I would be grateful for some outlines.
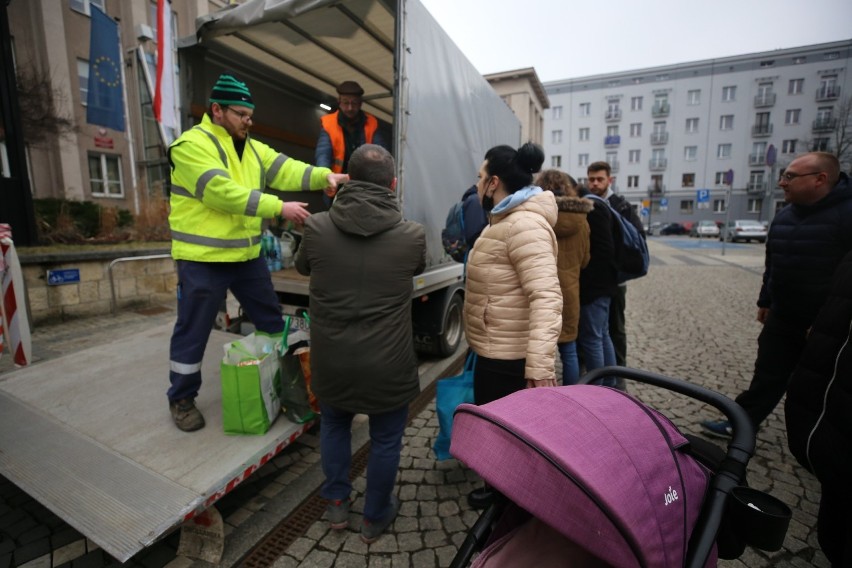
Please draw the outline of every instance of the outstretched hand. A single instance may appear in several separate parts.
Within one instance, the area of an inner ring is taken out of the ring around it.
[[[328,185],[324,190],[325,194],[329,197],[334,197],[338,190],[338,186],[350,180],[349,176],[346,174],[329,173],[327,177]]]
[[[526,379],[526,388],[546,387],[557,386],[556,379],[546,379],[540,380]]]
[[[304,202],[284,202],[282,206],[281,216],[286,219],[298,223],[302,223],[310,216],[310,212],[307,209],[308,204]]]

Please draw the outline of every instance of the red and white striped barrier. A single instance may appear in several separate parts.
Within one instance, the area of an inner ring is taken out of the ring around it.
[[[0,336],[5,335],[9,349],[13,356],[14,363],[18,366],[28,365],[31,361],[31,335],[27,317],[22,272],[19,260],[12,239],[11,227],[7,224],[0,224],[0,271],[2,278],[2,302],[0,302],[0,311],[2,311]],[[0,337],[0,355],[3,350],[2,337]]]

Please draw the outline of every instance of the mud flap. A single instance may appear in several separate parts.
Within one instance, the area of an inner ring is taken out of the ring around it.
[[[223,555],[224,543],[224,526],[222,518],[215,506],[211,506],[207,510],[182,524],[177,555],[199,560],[218,565]]]

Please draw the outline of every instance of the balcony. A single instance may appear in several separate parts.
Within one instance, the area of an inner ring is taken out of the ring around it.
[[[774,106],[776,101],[776,93],[763,93],[755,96],[754,103],[755,108],[759,108],[770,107]]]
[[[649,184],[648,187],[648,196],[653,197],[662,196],[666,190],[666,186],[663,184]]]
[[[840,85],[835,85],[833,86],[827,86],[819,88],[816,92],[816,102],[822,102],[835,100],[839,98],[840,94]]]
[[[667,144],[669,136],[669,132],[651,132],[651,145],[660,145]]]
[[[767,186],[767,182],[761,181],[755,181],[747,183],[747,193],[752,194],[764,194],[766,190]]]
[[[749,166],[753,167],[758,166],[765,166],[766,161],[765,153],[753,153],[749,155]]]
[[[670,110],[670,105],[667,103],[655,103],[652,108],[652,117],[656,118],[665,117],[669,116]]]
[[[608,122],[616,122],[621,120],[622,116],[622,111],[619,109],[609,109],[605,114],[605,120]]]
[[[829,118],[819,118],[813,121],[812,131],[831,131],[835,129],[837,125],[837,118],[827,117]]]
[[[773,124],[757,124],[752,127],[752,137],[767,137],[771,135],[773,131]]]
[[[616,173],[619,171],[620,163],[618,160],[611,160],[613,161],[608,161],[609,165],[610,165],[611,173]]]
[[[649,160],[649,169],[652,171],[661,171],[666,169],[667,165],[667,158],[657,158]]]
[[[613,136],[606,136],[604,140],[604,145],[608,148],[612,147],[616,147],[620,145],[620,135],[615,135]]]

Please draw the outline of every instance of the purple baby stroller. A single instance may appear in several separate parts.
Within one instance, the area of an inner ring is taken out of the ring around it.
[[[733,424],[733,439],[726,453],[708,461],[696,458],[691,444],[666,417],[622,391],[591,385],[527,389],[482,406],[462,405],[456,410],[450,452],[504,496],[483,512],[451,566],[467,566],[474,552],[486,545],[476,564],[483,566],[542,565],[542,549],[561,557],[558,566],[683,567],[716,566],[718,537],[723,533],[739,541],[719,548],[721,557],[734,558],[743,552],[746,543],[770,550],[780,548],[791,513],[786,506],[768,495],[743,487],[745,468],[755,448],[755,433],[744,411],[730,399],[688,382],[630,369],[613,367],[598,370],[583,377],[584,384],[605,376],[620,376],[677,391],[720,409]],[[516,556],[507,561],[505,550]],[[718,530],[730,520],[731,527]],[[511,542],[524,537],[526,543]]]

